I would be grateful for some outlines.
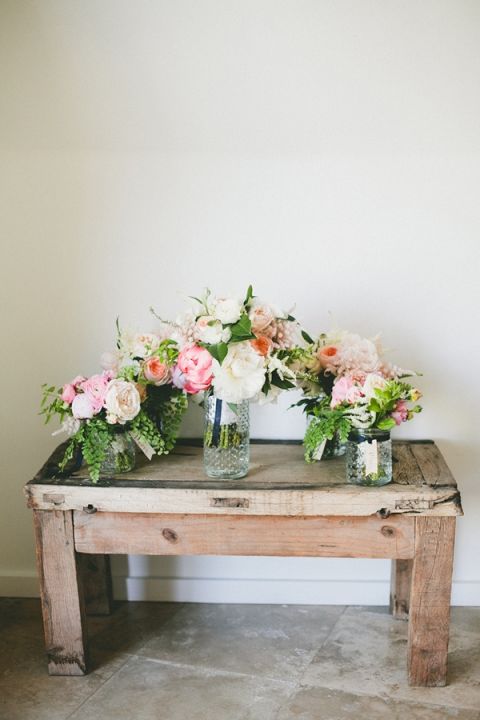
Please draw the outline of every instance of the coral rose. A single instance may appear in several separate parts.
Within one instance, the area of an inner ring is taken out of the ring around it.
[[[272,347],[272,343],[271,339],[264,335],[260,335],[254,340],[250,341],[251,345],[258,354],[264,357],[268,355]]]

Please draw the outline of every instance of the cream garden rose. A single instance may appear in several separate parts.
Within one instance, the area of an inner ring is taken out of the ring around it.
[[[108,387],[105,398],[106,419],[109,424],[123,424],[134,419],[138,414],[140,410],[140,396],[138,391],[134,384],[124,380],[117,379],[111,381]]]
[[[243,307],[242,303],[238,299],[232,298],[220,298],[216,300],[213,310],[213,315],[215,319],[220,321],[223,324],[232,324],[237,322],[240,318]]]
[[[265,381],[265,359],[253,349],[249,342],[240,342],[231,345],[226,356],[221,365],[214,360],[214,376],[212,384],[217,397],[227,402],[236,403],[253,398],[261,391]]]

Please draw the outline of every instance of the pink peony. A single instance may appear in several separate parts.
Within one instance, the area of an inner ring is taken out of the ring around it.
[[[75,396],[75,397],[72,403],[72,413],[74,418],[79,419],[88,419],[92,418],[94,414],[94,409],[90,398],[84,393]]]
[[[351,404],[353,404],[359,400],[362,396],[361,390],[354,382],[350,376],[346,375],[336,380],[332,390],[331,409],[344,402]]]
[[[168,383],[170,379],[170,369],[168,365],[164,363],[156,356],[152,356],[144,361],[143,366],[143,371],[146,379],[150,382],[158,386]]]
[[[62,400],[69,405],[71,405],[76,395],[75,387],[70,383],[68,383],[63,386],[63,389],[61,395]]]
[[[405,400],[399,400],[396,405],[395,409],[392,413],[391,416],[394,420],[397,425],[399,425],[403,422],[408,421],[408,409],[407,404]]]
[[[178,357],[177,367],[185,376],[184,390],[188,393],[193,394],[207,390],[210,386],[213,378],[212,365],[212,357],[207,349],[191,344],[182,349]]]
[[[101,374],[95,374],[80,384],[79,388],[81,389],[88,398],[93,409],[93,413],[97,414],[103,407],[107,390],[110,380],[109,375]]]

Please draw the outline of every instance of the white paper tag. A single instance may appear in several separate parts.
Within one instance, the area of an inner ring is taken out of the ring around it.
[[[136,444],[139,448],[144,454],[149,461],[155,453],[155,451],[153,447],[136,433],[131,430],[130,434]]]
[[[312,456],[313,460],[320,461],[323,455],[325,447],[327,441],[326,438],[323,442],[318,445],[314,452]]]
[[[364,462],[365,468],[365,475],[378,474],[378,453],[377,440],[374,439],[370,444],[367,440],[360,445],[363,455]]]

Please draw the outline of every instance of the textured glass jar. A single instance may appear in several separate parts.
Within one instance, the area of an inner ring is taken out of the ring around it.
[[[347,442],[346,459],[347,482],[367,486],[380,486],[392,482],[392,453],[390,432],[374,429],[352,431]]]
[[[245,401],[235,405],[229,404],[217,398],[213,395],[208,395],[205,400],[204,460],[205,471],[208,476],[214,478],[239,478],[247,475],[249,466],[249,402]]]
[[[134,441],[128,432],[117,432],[107,449],[105,457],[100,468],[100,477],[111,477],[121,473],[131,471],[135,466],[136,446]]]

